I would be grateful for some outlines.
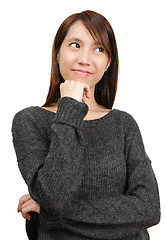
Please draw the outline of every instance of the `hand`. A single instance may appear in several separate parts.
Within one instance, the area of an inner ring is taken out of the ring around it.
[[[60,85],[61,98],[66,96],[71,97],[81,102],[83,101],[84,103],[86,100],[86,98],[90,98],[90,88],[88,84],[86,84],[83,82],[71,80],[65,80],[65,82],[61,84]]]
[[[23,217],[29,221],[30,221],[31,217],[29,213],[28,215],[28,212],[33,211],[39,213],[40,213],[40,205],[35,201],[31,198],[30,194],[25,194],[27,195],[23,195],[19,200],[18,209],[17,207],[17,212],[21,212]]]

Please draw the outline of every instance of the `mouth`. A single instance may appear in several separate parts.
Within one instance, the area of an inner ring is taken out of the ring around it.
[[[84,70],[78,69],[72,71],[74,72],[74,73],[81,76],[86,77],[91,75],[92,73]]]

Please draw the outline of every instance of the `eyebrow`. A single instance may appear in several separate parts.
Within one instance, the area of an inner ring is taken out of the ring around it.
[[[70,42],[74,42],[72,41],[80,42],[81,44],[82,40],[79,40],[81,39],[74,37],[76,38],[72,38],[67,41]],[[96,41],[93,43],[98,46],[100,45],[103,46],[103,43]]]
[[[78,38],[72,38],[67,41],[69,42],[75,41],[78,42],[83,42]]]

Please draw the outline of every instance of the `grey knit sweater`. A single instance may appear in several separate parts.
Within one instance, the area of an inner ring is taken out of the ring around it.
[[[149,235],[146,229],[160,222],[160,206],[158,188],[155,176],[151,166],[151,162],[145,151],[141,134],[137,123],[130,114],[122,110],[114,109],[101,118],[92,120],[83,120],[88,111],[88,105],[69,97],[63,97],[58,100],[58,107],[56,113],[49,111],[37,106],[28,107],[18,112],[13,118],[12,127],[13,142],[18,162],[18,166],[27,185],[31,196],[40,205],[41,209],[40,214],[31,212],[31,221],[26,221],[26,228],[29,239],[34,240],[64,240],[62,239],[71,240],[103,239],[111,240],[115,239],[128,240],[149,240]]]

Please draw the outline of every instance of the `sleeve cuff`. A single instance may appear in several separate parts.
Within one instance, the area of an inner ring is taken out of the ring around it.
[[[59,215],[52,215],[48,213],[41,207],[40,206],[39,222],[40,226],[42,229],[48,231],[46,230],[62,229],[64,228],[62,217]]]
[[[84,118],[86,115],[88,111],[88,106],[86,103],[77,101],[76,99],[69,97],[62,97],[64,98],[60,98],[57,103],[58,106],[55,118],[53,119],[57,122],[65,123],[76,128],[77,128],[80,126],[81,122]]]

